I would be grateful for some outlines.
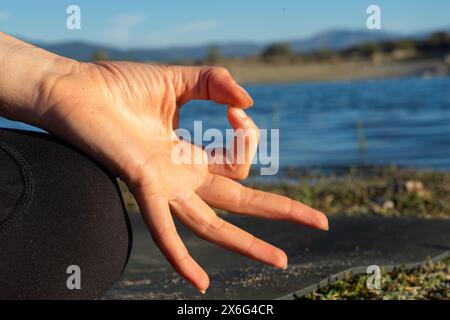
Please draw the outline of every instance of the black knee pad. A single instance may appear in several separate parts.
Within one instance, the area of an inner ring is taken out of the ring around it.
[[[0,299],[98,299],[110,288],[123,272],[131,250],[131,234],[130,225],[116,180],[102,167],[72,147],[45,133],[0,129]]]

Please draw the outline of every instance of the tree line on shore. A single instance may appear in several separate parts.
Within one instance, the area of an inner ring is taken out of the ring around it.
[[[175,61],[181,64],[217,65],[224,64],[231,62],[280,64],[295,63],[330,62],[348,61],[365,59],[369,59],[373,61],[398,60],[409,60],[435,58],[442,59],[448,64],[450,64],[450,33],[443,31],[433,33],[427,37],[418,39],[416,38],[405,38],[380,42],[366,42],[356,46],[349,47],[345,49],[335,50],[330,49],[325,46],[322,49],[310,52],[296,52],[289,42],[272,43],[263,48],[259,54],[246,57],[227,57],[222,54],[219,46],[213,45],[209,47],[205,58],[193,61]],[[105,60],[109,59],[108,52],[99,50],[92,53],[91,61]]]
[[[241,60],[258,61],[268,63],[289,63],[336,61],[345,61],[355,59],[371,59],[375,61],[392,59],[396,60],[413,59],[440,58],[449,59],[450,49],[450,34],[446,32],[436,32],[423,39],[403,39],[380,42],[367,42],[357,46],[353,46],[342,50],[332,50],[325,47],[320,50],[306,53],[298,53],[293,50],[291,44],[287,42],[275,43],[269,45],[258,55],[241,59]],[[218,46],[210,46],[207,57],[202,62],[206,64],[219,64],[230,59],[222,56]]]

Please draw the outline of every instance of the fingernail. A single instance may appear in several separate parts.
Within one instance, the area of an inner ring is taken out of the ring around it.
[[[329,231],[329,226],[328,219],[325,217],[322,221],[322,229],[325,231]]]
[[[241,119],[246,120],[248,116],[247,115],[242,109],[236,108],[234,110],[235,112]]]
[[[321,212],[316,210],[316,214],[317,218],[316,217],[320,229],[326,231],[330,230],[329,229],[329,224],[328,219],[325,214]]]
[[[199,289],[200,293],[204,295],[205,293],[206,295],[206,290],[204,289]]]
[[[286,270],[288,266],[286,265],[280,269],[285,270]]]
[[[236,86],[247,96],[248,100],[249,98],[250,105],[251,107],[254,103],[254,102],[252,98],[248,92],[243,87],[239,85]]]

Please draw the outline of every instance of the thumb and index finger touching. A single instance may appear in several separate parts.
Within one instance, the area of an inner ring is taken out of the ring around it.
[[[204,199],[213,204],[218,203],[218,207],[244,213],[251,214],[258,212],[261,217],[271,218],[288,219],[318,227],[317,221],[324,223],[327,219],[312,219],[318,215],[299,203],[294,204],[290,199],[252,192],[247,198],[248,207],[234,208],[229,205],[239,203],[239,193],[243,190],[249,193],[249,189],[240,188],[237,183],[227,178],[240,179],[247,177],[252,158],[256,151],[259,139],[258,128],[243,110],[251,106],[253,101],[247,92],[237,84],[226,69],[214,67],[171,67],[173,74],[173,83],[176,94],[178,107],[191,100],[211,100],[220,104],[228,105],[227,116],[229,122],[235,133],[231,154],[235,161],[240,138],[237,132],[241,129],[247,132],[255,132],[249,135],[244,134],[244,162],[218,163],[213,163],[208,166],[211,176],[217,175],[224,176],[219,181],[222,185],[210,185],[209,191],[209,196]],[[136,196],[145,214],[146,221],[156,242],[176,270],[184,277],[195,285],[203,293],[209,286],[209,279],[206,273],[189,254],[175,228],[171,217],[168,199],[152,198],[143,191]],[[253,245],[247,247],[247,255],[268,263],[276,260],[278,266],[285,266],[287,262],[283,252],[271,246]],[[223,244],[227,247],[237,248],[233,240],[242,238],[243,233],[234,228],[232,233],[220,227],[213,230],[225,230],[229,233],[216,234],[210,241]],[[211,196],[218,188],[223,194],[220,198]],[[252,240],[252,235],[245,234],[247,238],[251,240],[245,243],[263,243]],[[201,205],[206,211],[207,205],[200,200]],[[228,150],[224,149],[218,152],[229,154]],[[285,209],[279,214],[280,206]],[[253,252],[248,248],[258,248]],[[227,203],[223,207],[225,199]]]
[[[220,104],[228,105],[227,115],[228,121],[235,132],[234,140],[230,150],[225,148],[221,149],[216,149],[208,153],[209,161],[209,171],[214,174],[219,174],[234,179],[240,180],[246,178],[249,172],[253,156],[256,152],[259,140],[259,132],[258,128],[252,120],[243,110],[253,105],[253,100],[244,88],[241,87],[233,78],[226,68],[219,67],[172,67],[174,78],[174,84],[179,107],[191,100],[211,100]]]

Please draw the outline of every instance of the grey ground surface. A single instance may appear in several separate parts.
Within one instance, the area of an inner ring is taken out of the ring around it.
[[[294,292],[303,293],[325,279],[330,280],[330,276],[338,274],[353,268],[357,270],[369,265],[389,266],[410,264],[446,254],[450,251],[450,220],[406,218],[335,218],[330,220],[330,232],[313,230],[302,226],[281,222],[267,221],[232,215],[224,217],[229,221],[284,249],[289,257],[289,265],[287,270],[277,270],[242,257],[199,239],[195,235],[178,225],[178,230],[192,255],[205,269],[210,276],[211,284],[206,295],[201,295],[175,273],[154,244],[140,216],[132,214],[131,218],[134,232],[134,240],[133,251],[126,270],[120,281],[105,295],[105,299],[261,299],[290,298]]]

